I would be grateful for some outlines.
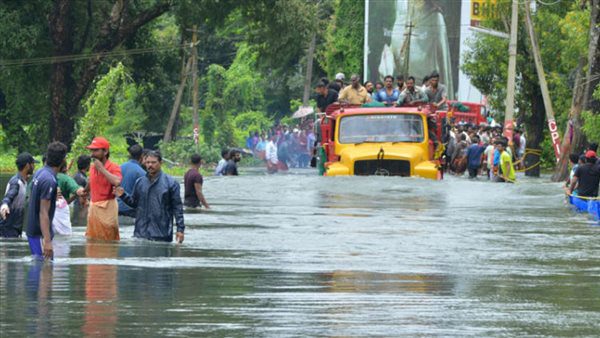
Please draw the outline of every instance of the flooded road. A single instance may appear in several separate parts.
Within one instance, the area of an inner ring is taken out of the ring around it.
[[[600,331],[600,228],[583,215],[574,214],[565,205],[560,185],[544,180],[523,180],[513,186],[450,177],[440,182],[408,178],[372,177],[317,177],[313,171],[299,171],[284,175],[267,176],[258,173],[232,178],[209,177],[205,181],[205,194],[214,211],[186,215],[186,235],[183,245],[153,243],[132,238],[133,226],[123,226],[119,243],[86,243],[83,228],[75,228],[71,239],[56,239],[61,252],[53,264],[38,265],[30,261],[27,243],[23,240],[0,240],[0,331],[3,336],[97,335],[110,336],[438,336],[563,335],[596,336]]]

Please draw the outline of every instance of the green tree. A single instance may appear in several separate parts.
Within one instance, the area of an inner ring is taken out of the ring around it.
[[[79,123],[77,136],[71,148],[70,157],[74,158],[87,152],[85,148],[95,136],[106,136],[106,133],[113,123],[111,116],[111,111],[114,104],[114,96],[124,96],[120,94],[125,86],[129,78],[124,66],[120,63],[114,67],[105,75],[99,78],[95,84],[95,88],[83,104],[86,113]],[[127,114],[123,110],[120,115]]]
[[[324,46],[318,54],[318,60],[322,67],[331,78],[338,72],[362,74],[363,66],[364,30],[364,24],[363,26],[365,12],[364,5],[364,1],[348,0],[336,0],[333,6],[335,10],[327,27]]]
[[[212,64],[208,67],[208,71],[204,81],[207,85],[206,100],[206,106],[201,115],[202,131],[204,138],[204,142],[211,144],[215,142],[216,126],[222,126],[228,119],[228,114],[226,110],[225,102],[223,96],[225,85],[225,77],[226,69],[219,65]]]
[[[583,111],[583,117],[585,122],[583,128],[584,133],[590,142],[600,143],[600,114],[596,114],[590,111]],[[595,88],[594,97],[596,100],[600,100],[600,86]]]
[[[542,58],[547,76],[550,93],[556,112],[557,121],[565,123],[571,100],[572,75],[575,71],[580,56],[586,54],[586,44],[580,37],[574,35],[579,30],[585,31],[587,20],[580,20],[582,9],[572,3],[562,2],[552,6],[539,6],[533,18],[541,49]],[[464,61],[462,69],[470,78],[473,85],[489,98],[490,103],[497,114],[497,119],[502,120],[506,93],[506,83],[508,56],[508,46],[506,40],[484,35],[479,35],[469,42],[471,51],[463,55]],[[516,120],[526,126],[528,148],[538,149],[548,134],[546,129],[545,112],[532,55],[530,44],[524,23],[520,21],[518,34],[517,77],[515,104],[517,109]],[[494,29],[503,30],[509,17],[503,16],[499,20],[486,23]],[[546,158],[548,163],[554,163],[553,156],[549,150]],[[527,173],[535,176],[539,175],[539,170],[533,170]],[[504,3],[502,13],[508,13],[506,6],[510,3]],[[523,20],[524,14],[520,13],[519,17]],[[570,48],[561,49],[562,44]],[[538,162],[533,157],[531,162]]]

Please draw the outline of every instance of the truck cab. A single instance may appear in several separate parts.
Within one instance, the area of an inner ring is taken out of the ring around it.
[[[445,121],[453,116],[453,112],[436,112],[431,110],[427,104],[422,107],[373,107],[365,108],[359,107],[331,105],[320,119],[320,136],[322,148],[321,155],[322,172],[326,176],[355,175],[412,176],[438,180],[443,178],[442,161],[443,146],[440,141],[444,138]],[[468,112],[466,116],[473,117],[480,112]]]

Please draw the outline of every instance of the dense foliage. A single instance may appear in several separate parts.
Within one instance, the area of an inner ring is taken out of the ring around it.
[[[328,76],[332,77],[339,72],[344,72],[347,74],[358,74],[362,75],[363,63],[364,33],[364,22],[365,10],[363,2],[352,0],[336,0],[334,5],[335,11],[326,28],[325,43],[327,47],[320,50],[319,57],[319,61],[322,65]]]
[[[596,114],[590,111],[584,111],[583,116],[585,123],[583,127],[583,131],[590,142],[600,143],[600,114]],[[596,100],[600,100],[600,87],[597,87],[594,93],[594,97]]]
[[[533,19],[556,119],[560,126],[559,130],[564,132],[570,109],[575,78],[580,58],[586,57],[588,48],[589,10],[573,2],[561,2],[550,7],[539,3]],[[517,75],[515,102],[515,118],[518,123],[525,126],[528,136],[528,147],[543,149],[546,163],[554,164],[554,156],[551,149],[543,104],[529,39],[524,20],[525,15],[521,7],[518,36]],[[469,42],[471,51],[463,55],[464,62],[462,69],[470,77],[472,84],[487,96],[495,114],[496,120],[503,121],[504,117],[508,60],[508,40],[481,34]],[[509,2],[501,10],[502,16],[494,21],[486,22],[487,26],[505,32],[510,16]]]

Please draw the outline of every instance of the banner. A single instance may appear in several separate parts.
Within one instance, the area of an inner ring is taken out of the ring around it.
[[[459,70],[461,34],[461,9],[462,3],[455,0],[416,0],[410,1],[402,0],[380,1],[371,0],[366,2],[365,43],[365,80],[380,81],[387,75],[415,76],[417,85],[421,85],[422,79],[434,71],[440,73],[440,82],[446,86],[449,99],[455,99],[459,86]]]
[[[497,0],[471,0],[471,26],[479,27],[482,21],[499,16],[498,15],[498,9]]]

